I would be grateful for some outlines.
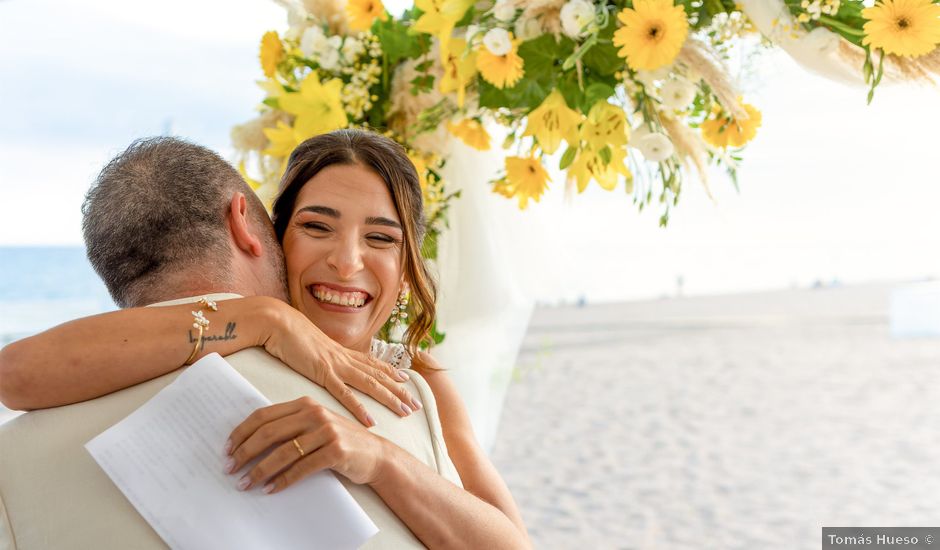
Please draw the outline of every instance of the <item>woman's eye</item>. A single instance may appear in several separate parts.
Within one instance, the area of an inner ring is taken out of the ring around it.
[[[397,242],[393,237],[387,235],[381,234],[372,234],[367,237],[370,241],[383,243],[390,244]]]
[[[307,222],[302,224],[305,229],[322,232],[330,230],[327,225],[317,222]]]

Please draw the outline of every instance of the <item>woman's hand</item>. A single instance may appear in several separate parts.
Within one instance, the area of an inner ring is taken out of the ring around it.
[[[348,386],[353,387],[375,399],[400,416],[406,416],[421,408],[421,403],[411,395],[401,383],[409,378],[406,372],[360,352],[347,349],[327,336],[300,312],[282,302],[278,302],[278,311],[274,317],[273,327],[263,344],[267,351],[310,380],[323,387],[358,419],[365,426],[372,426],[376,423]]]
[[[274,449],[239,480],[238,489],[245,490],[261,485],[266,493],[277,492],[320,470],[331,469],[358,484],[370,484],[378,478],[382,457],[386,456],[386,441],[353,422],[331,411],[307,396],[292,401],[273,405],[256,410],[231,433],[225,452],[230,455],[225,471],[231,475],[270,449]]]

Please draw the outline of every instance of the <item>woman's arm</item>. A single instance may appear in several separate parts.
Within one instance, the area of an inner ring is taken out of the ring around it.
[[[181,367],[194,349],[196,334],[193,325],[193,311],[200,309],[197,303],[173,306],[125,309],[68,322],[36,335],[10,344],[0,351],[0,401],[11,409],[31,409],[58,406],[97,397],[162,375]],[[402,402],[411,403],[411,395],[392,378],[403,379],[397,370],[360,353],[347,350],[326,336],[299,312],[280,300],[257,296],[219,301],[217,311],[202,310],[211,323],[203,338],[204,344],[197,352],[196,359],[214,351],[224,356],[253,346],[261,346],[310,380],[324,387],[366,425],[373,424],[367,412],[346,384],[365,392],[399,414],[403,414]]]
[[[475,442],[467,413],[452,383],[445,372],[421,369],[436,396],[448,449],[464,485],[464,490],[450,482],[406,451],[306,398],[258,409],[233,431],[226,451],[232,455],[226,471],[233,474],[269,449],[274,450],[239,479],[238,486],[244,490],[260,486],[267,492],[278,492],[316,471],[329,468],[360,484],[368,484],[425,545],[431,548],[527,548],[531,546],[521,517],[509,491],[492,464]],[[427,366],[433,365],[433,359],[424,355],[419,360]]]

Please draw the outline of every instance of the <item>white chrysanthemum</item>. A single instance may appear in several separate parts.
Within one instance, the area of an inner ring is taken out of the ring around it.
[[[660,94],[662,99],[663,105],[670,109],[678,110],[682,110],[689,106],[694,100],[696,95],[696,89],[694,85],[684,79],[677,78],[673,78],[664,83],[661,89]]]
[[[511,0],[498,0],[492,9],[492,13],[497,20],[505,23],[510,21],[516,16],[516,8]]]
[[[505,29],[499,28],[493,28],[486,33],[483,38],[483,44],[492,55],[501,56],[508,54],[512,49],[512,41],[509,33]]]
[[[317,58],[317,63],[324,69],[328,71],[334,71],[339,68],[340,62],[340,54],[339,50],[330,48],[320,52]]]
[[[348,37],[343,41],[342,52],[343,58],[350,62],[354,61],[356,59],[365,51],[365,47],[361,41],[354,37]]]
[[[517,21],[514,27],[514,34],[519,40],[526,41],[536,38],[542,34],[542,30],[541,25],[537,19],[533,17],[521,17]]]
[[[312,58],[316,56],[327,47],[327,38],[323,30],[320,26],[316,25],[305,30],[300,41],[300,47],[301,51],[305,57]]]
[[[593,4],[586,0],[570,0],[561,9],[560,14],[563,32],[568,36],[572,38],[577,38],[581,36],[586,32],[585,28],[595,20],[595,12]]]
[[[639,149],[642,155],[648,160],[654,162],[660,162],[672,156],[674,152],[674,146],[670,139],[664,134],[657,132],[651,132],[637,140],[631,140],[636,142],[634,146]]]

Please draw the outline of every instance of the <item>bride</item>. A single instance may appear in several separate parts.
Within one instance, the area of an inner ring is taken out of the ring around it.
[[[276,235],[283,247],[291,309],[281,301],[261,296],[227,300],[203,316],[216,327],[237,323],[239,338],[205,337],[197,320],[198,338],[179,339],[179,314],[193,305],[126,309],[68,323],[14,344],[15,360],[5,357],[1,364],[4,379],[41,381],[4,388],[3,401],[20,409],[61,405],[95,397],[162,375],[213,351],[225,355],[258,344],[308,378],[329,390],[361,423],[353,422],[304,398],[259,409],[234,429],[224,450],[229,456],[225,473],[237,474],[255,459],[273,451],[242,475],[236,485],[244,491],[258,486],[268,493],[279,492],[320,469],[329,468],[356,483],[369,485],[425,545],[451,547],[529,547],[527,532],[509,490],[475,439],[466,409],[449,377],[429,354],[420,351],[434,320],[435,288],[419,249],[424,230],[422,193],[416,171],[402,148],[386,137],[361,130],[340,130],[306,140],[291,155],[274,208],[273,221]],[[463,484],[463,489],[446,480],[407,452],[363,427],[375,424],[348,386],[360,389],[403,416],[422,406],[394,381],[406,378],[408,369],[424,377],[436,401],[446,446]],[[399,320],[412,313],[404,344],[390,344],[374,339],[390,317]],[[120,327],[135,325],[140,338],[124,338]],[[393,363],[392,367],[373,358],[377,354]],[[140,363],[125,360],[129,356],[146,358]]]

